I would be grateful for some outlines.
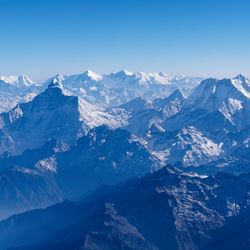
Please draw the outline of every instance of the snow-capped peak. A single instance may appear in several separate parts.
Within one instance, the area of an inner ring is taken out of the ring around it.
[[[83,72],[83,75],[85,75],[92,80],[96,81],[100,81],[102,78],[102,76],[98,74],[97,74],[94,72],[90,70],[87,70]]]
[[[35,83],[27,76],[25,75],[21,75],[19,76],[2,76],[1,75],[0,80],[6,83],[7,84],[8,84],[18,87],[26,87],[31,85]]]
[[[129,76],[132,76],[133,74],[134,73],[125,69],[119,72],[123,72],[125,75]]]
[[[171,94],[167,97],[163,99],[159,98],[158,98],[153,101],[153,105],[155,109],[162,110],[163,108],[164,113],[166,112],[170,114],[173,114],[173,110],[175,114],[177,112],[181,109],[182,104],[185,99],[184,94],[183,96],[182,92],[178,89]]]
[[[61,82],[65,79],[64,76],[63,76],[59,73],[52,79],[57,81],[60,82]]]
[[[240,75],[232,79],[225,79],[219,80],[212,78],[202,81],[195,91],[190,95],[186,103],[185,108],[200,108],[211,111],[217,110],[218,108],[223,102],[228,100],[229,98],[238,100],[242,102],[250,101],[250,85],[249,81],[244,76]]]
[[[248,79],[246,79],[243,75],[239,75],[237,76],[231,80],[232,84],[245,96],[249,98],[250,98],[250,83]]]
[[[18,77],[18,79],[19,83],[25,86],[28,86],[34,84],[34,83],[29,77],[25,75],[22,75]]]
[[[48,88],[58,88],[63,89],[63,86],[61,81],[56,78],[53,78],[50,83],[49,82]]]
[[[125,69],[126,70],[121,70],[116,73],[114,73],[114,75],[119,76],[133,76],[134,75],[133,72],[131,72]]]

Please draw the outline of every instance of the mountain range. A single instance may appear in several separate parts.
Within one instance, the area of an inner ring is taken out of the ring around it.
[[[58,74],[44,82],[35,83],[27,75],[19,76],[4,76],[0,77],[0,93],[1,101],[0,112],[8,111],[16,105],[17,103],[31,100],[35,95],[46,89],[48,84],[54,79],[62,83],[65,89],[69,91],[72,94],[83,98],[93,104],[98,104],[105,107],[105,108],[118,106],[131,100],[137,97],[146,97],[152,99],[159,97],[164,97],[177,89],[181,89],[185,93],[190,93],[199,83],[201,79],[200,77],[172,76],[162,73],[151,73],[137,72],[133,73],[126,70],[123,70],[116,73],[98,75],[89,69],[80,74],[64,76]]]
[[[14,77],[0,77],[0,250],[49,249],[167,249],[197,250],[202,249],[235,249],[236,245],[248,250],[250,237],[249,230],[241,231],[249,225],[249,201],[250,91],[250,80],[240,74],[232,79],[221,79],[178,76],[173,77],[162,73],[149,73],[122,71],[115,73],[99,75],[89,70],[80,74],[67,76],[57,75],[42,83],[35,83],[26,76]],[[230,241],[224,241],[225,237],[231,237]]]

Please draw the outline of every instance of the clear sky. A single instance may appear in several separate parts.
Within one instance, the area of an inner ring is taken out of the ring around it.
[[[0,0],[0,75],[26,74],[36,80],[42,80],[59,72],[63,74],[79,73],[87,68],[100,73],[127,69],[133,71],[161,71],[171,74],[182,74],[208,77],[209,76],[231,76],[240,73],[250,76],[250,0]]]

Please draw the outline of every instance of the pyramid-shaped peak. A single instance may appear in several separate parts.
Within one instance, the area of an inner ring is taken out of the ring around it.
[[[184,99],[185,98],[181,90],[180,89],[176,89],[173,93],[169,95],[169,99],[176,99],[174,98]]]
[[[55,78],[52,79],[48,86],[48,88],[58,88],[63,89],[63,86],[61,81],[55,77]]]
[[[57,74],[56,75],[53,79],[55,79],[59,82],[62,82],[64,80],[64,76],[63,76],[59,73]]]
[[[84,75],[92,79],[93,80],[98,81],[102,79],[102,76],[96,73],[91,70],[87,69],[89,70],[84,71],[83,74]]]
[[[232,79],[237,80],[238,80],[242,82],[246,81],[246,77],[244,75],[240,74],[237,75],[237,76]]]

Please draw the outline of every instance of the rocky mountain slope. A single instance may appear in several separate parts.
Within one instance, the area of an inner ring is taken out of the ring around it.
[[[26,150],[22,155],[0,158],[0,219],[5,218],[12,214],[31,209],[43,207],[56,203],[64,199],[78,200],[93,192],[99,186],[105,184],[114,184],[127,179],[137,176],[142,176],[148,172],[153,171],[159,167],[157,160],[149,154],[147,150],[138,142],[133,140],[132,136],[129,132],[119,129],[110,129],[105,126],[92,129],[86,136],[79,139],[76,144],[70,147],[66,144],[53,139],[38,149]]]
[[[17,249],[41,249],[46,246],[46,249],[82,249],[112,249],[112,247],[119,249],[166,249],[166,245],[171,249],[205,249],[211,244],[216,244],[216,238],[220,230],[224,230],[230,224],[232,219],[247,214],[249,210],[249,175],[236,176],[225,174],[219,174],[213,177],[189,175],[170,168],[163,168],[153,174],[149,174],[142,178],[129,181],[114,187],[102,188],[93,195],[79,203],[65,202],[43,210],[37,210],[14,216],[0,223],[1,236],[0,245],[2,249],[13,246],[21,246]],[[244,238],[249,239],[250,235],[245,233]],[[27,237],[32,232],[33,237]],[[43,228],[49,228],[45,232]]]
[[[69,145],[75,142],[78,138],[87,133],[90,128],[104,124],[110,124],[110,126],[116,126],[116,121],[114,117],[84,100],[78,97],[70,95],[63,88],[62,84],[55,79],[53,79],[50,83],[45,91],[38,95],[32,100],[26,103],[18,104],[15,108],[8,112],[0,114],[0,136],[1,140],[0,155],[6,152],[9,154],[19,154],[28,149],[33,149],[41,146],[53,137]]]

